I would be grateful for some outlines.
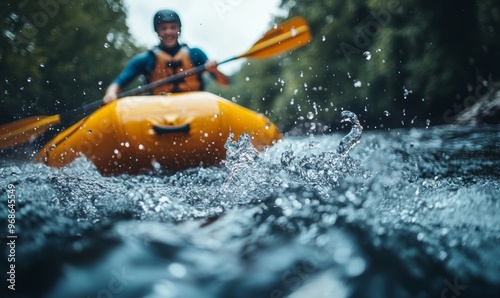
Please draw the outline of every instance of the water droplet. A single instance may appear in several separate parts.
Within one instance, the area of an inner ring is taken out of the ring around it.
[[[247,81],[251,80],[250,79],[248,76],[244,79]]]
[[[403,89],[403,93],[404,99],[407,99],[408,95],[412,93],[412,91],[407,89],[404,87]]]
[[[44,63],[41,63],[40,66],[42,68],[46,67],[45,66]]]
[[[184,278],[187,272],[186,268],[182,265],[178,263],[172,263],[168,268],[170,273],[175,277],[178,278]]]
[[[337,149],[337,153],[338,153],[344,156],[347,156],[350,150],[360,141],[362,133],[363,128],[360,124],[356,114],[353,113],[347,110],[343,110],[341,113],[341,123],[348,122],[352,124],[351,130],[348,134],[343,137]]]
[[[447,253],[444,251],[440,251],[438,254],[438,258],[442,261],[446,259],[447,257]]]
[[[429,128],[430,122],[430,120],[428,119],[426,119],[426,128]]]
[[[103,82],[101,81],[99,81],[98,84],[100,86],[102,86]]]
[[[270,128],[270,124],[268,123],[265,124],[265,129],[268,130]]]
[[[370,60],[372,56],[370,52],[369,51],[365,51],[363,54],[363,56],[366,60]]]
[[[390,116],[390,115],[389,111],[385,110],[384,113],[385,116]]]
[[[314,116],[313,112],[308,112],[307,117],[310,121],[311,120],[315,117]]]
[[[30,77],[28,77],[27,79],[27,83],[28,81],[29,83],[32,82],[32,78]]]
[[[350,260],[345,269],[348,276],[358,276],[362,274],[365,271],[366,267],[366,263],[362,258],[358,257],[355,257]]]
[[[322,41],[325,41],[326,39],[326,37],[324,36],[322,36]]]
[[[354,87],[358,88],[362,86],[362,85],[361,81],[357,80],[354,80]]]
[[[160,164],[157,160],[153,159],[151,160],[152,168],[153,166],[154,170],[159,171],[161,169],[161,165]]]
[[[139,144],[138,148],[141,150],[144,150],[145,147],[143,146],[145,145]]]
[[[88,135],[92,134],[92,131],[90,130],[88,130],[87,134],[88,132]]]
[[[377,53],[382,51],[381,50],[380,48],[376,50]]]
[[[293,26],[290,31],[291,36],[294,37],[297,35],[297,32],[295,28]]]
[[[110,48],[110,44],[106,42],[105,44],[104,42],[104,48],[107,48],[105,49]]]

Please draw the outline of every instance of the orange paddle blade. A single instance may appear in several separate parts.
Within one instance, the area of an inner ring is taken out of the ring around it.
[[[301,17],[296,17],[275,26],[277,27],[270,30],[246,52],[238,57],[239,58],[243,57],[258,58],[265,58],[276,55],[283,52],[290,51],[296,48],[306,45],[311,39],[311,35],[309,27],[305,20]]]
[[[24,119],[22,119],[0,126],[0,149],[5,149],[33,140],[37,137],[42,134],[50,127],[60,122],[60,118],[59,115],[55,115],[51,116],[36,116]]]

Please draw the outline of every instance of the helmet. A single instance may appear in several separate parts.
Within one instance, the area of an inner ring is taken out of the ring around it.
[[[176,22],[180,27],[181,25],[181,21],[177,13],[171,10],[161,10],[156,13],[154,17],[153,23],[155,31],[157,30],[157,26],[162,23],[167,22]]]

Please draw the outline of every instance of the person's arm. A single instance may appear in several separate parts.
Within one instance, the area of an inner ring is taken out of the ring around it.
[[[117,99],[123,88],[131,82],[135,78],[139,75],[143,74],[148,67],[152,66],[148,64],[154,64],[154,57],[148,52],[144,52],[132,58],[115,80],[110,84],[106,90],[103,100],[104,104],[109,103]]]
[[[209,60],[205,53],[199,48],[191,48],[190,51],[191,58],[195,65],[195,66],[204,65],[206,70],[212,75],[219,84],[224,85],[229,85],[230,82],[228,77],[224,74],[218,70],[217,66],[219,66],[217,62],[213,60]]]
[[[217,62],[213,60],[210,60],[205,63],[205,69],[213,75],[218,83],[225,86],[228,85],[229,85],[230,82],[228,77],[220,71],[218,70],[217,66],[218,66]]]

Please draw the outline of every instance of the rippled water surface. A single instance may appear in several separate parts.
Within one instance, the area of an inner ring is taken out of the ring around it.
[[[426,129],[408,129],[366,133],[347,156],[337,153],[342,134],[308,137],[290,137],[258,156],[245,138],[229,144],[228,159],[222,167],[193,169],[172,175],[161,172],[137,176],[102,177],[89,162],[82,159],[61,170],[18,160],[4,159],[0,168],[1,198],[0,214],[2,223],[7,219],[7,188],[10,183],[16,188],[16,292],[7,290],[5,269],[2,265],[2,291],[13,297],[388,297],[500,297],[500,126],[466,127],[445,126]],[[2,245],[2,264],[6,263],[9,247]],[[2,225],[3,244],[6,237],[6,227]]]

